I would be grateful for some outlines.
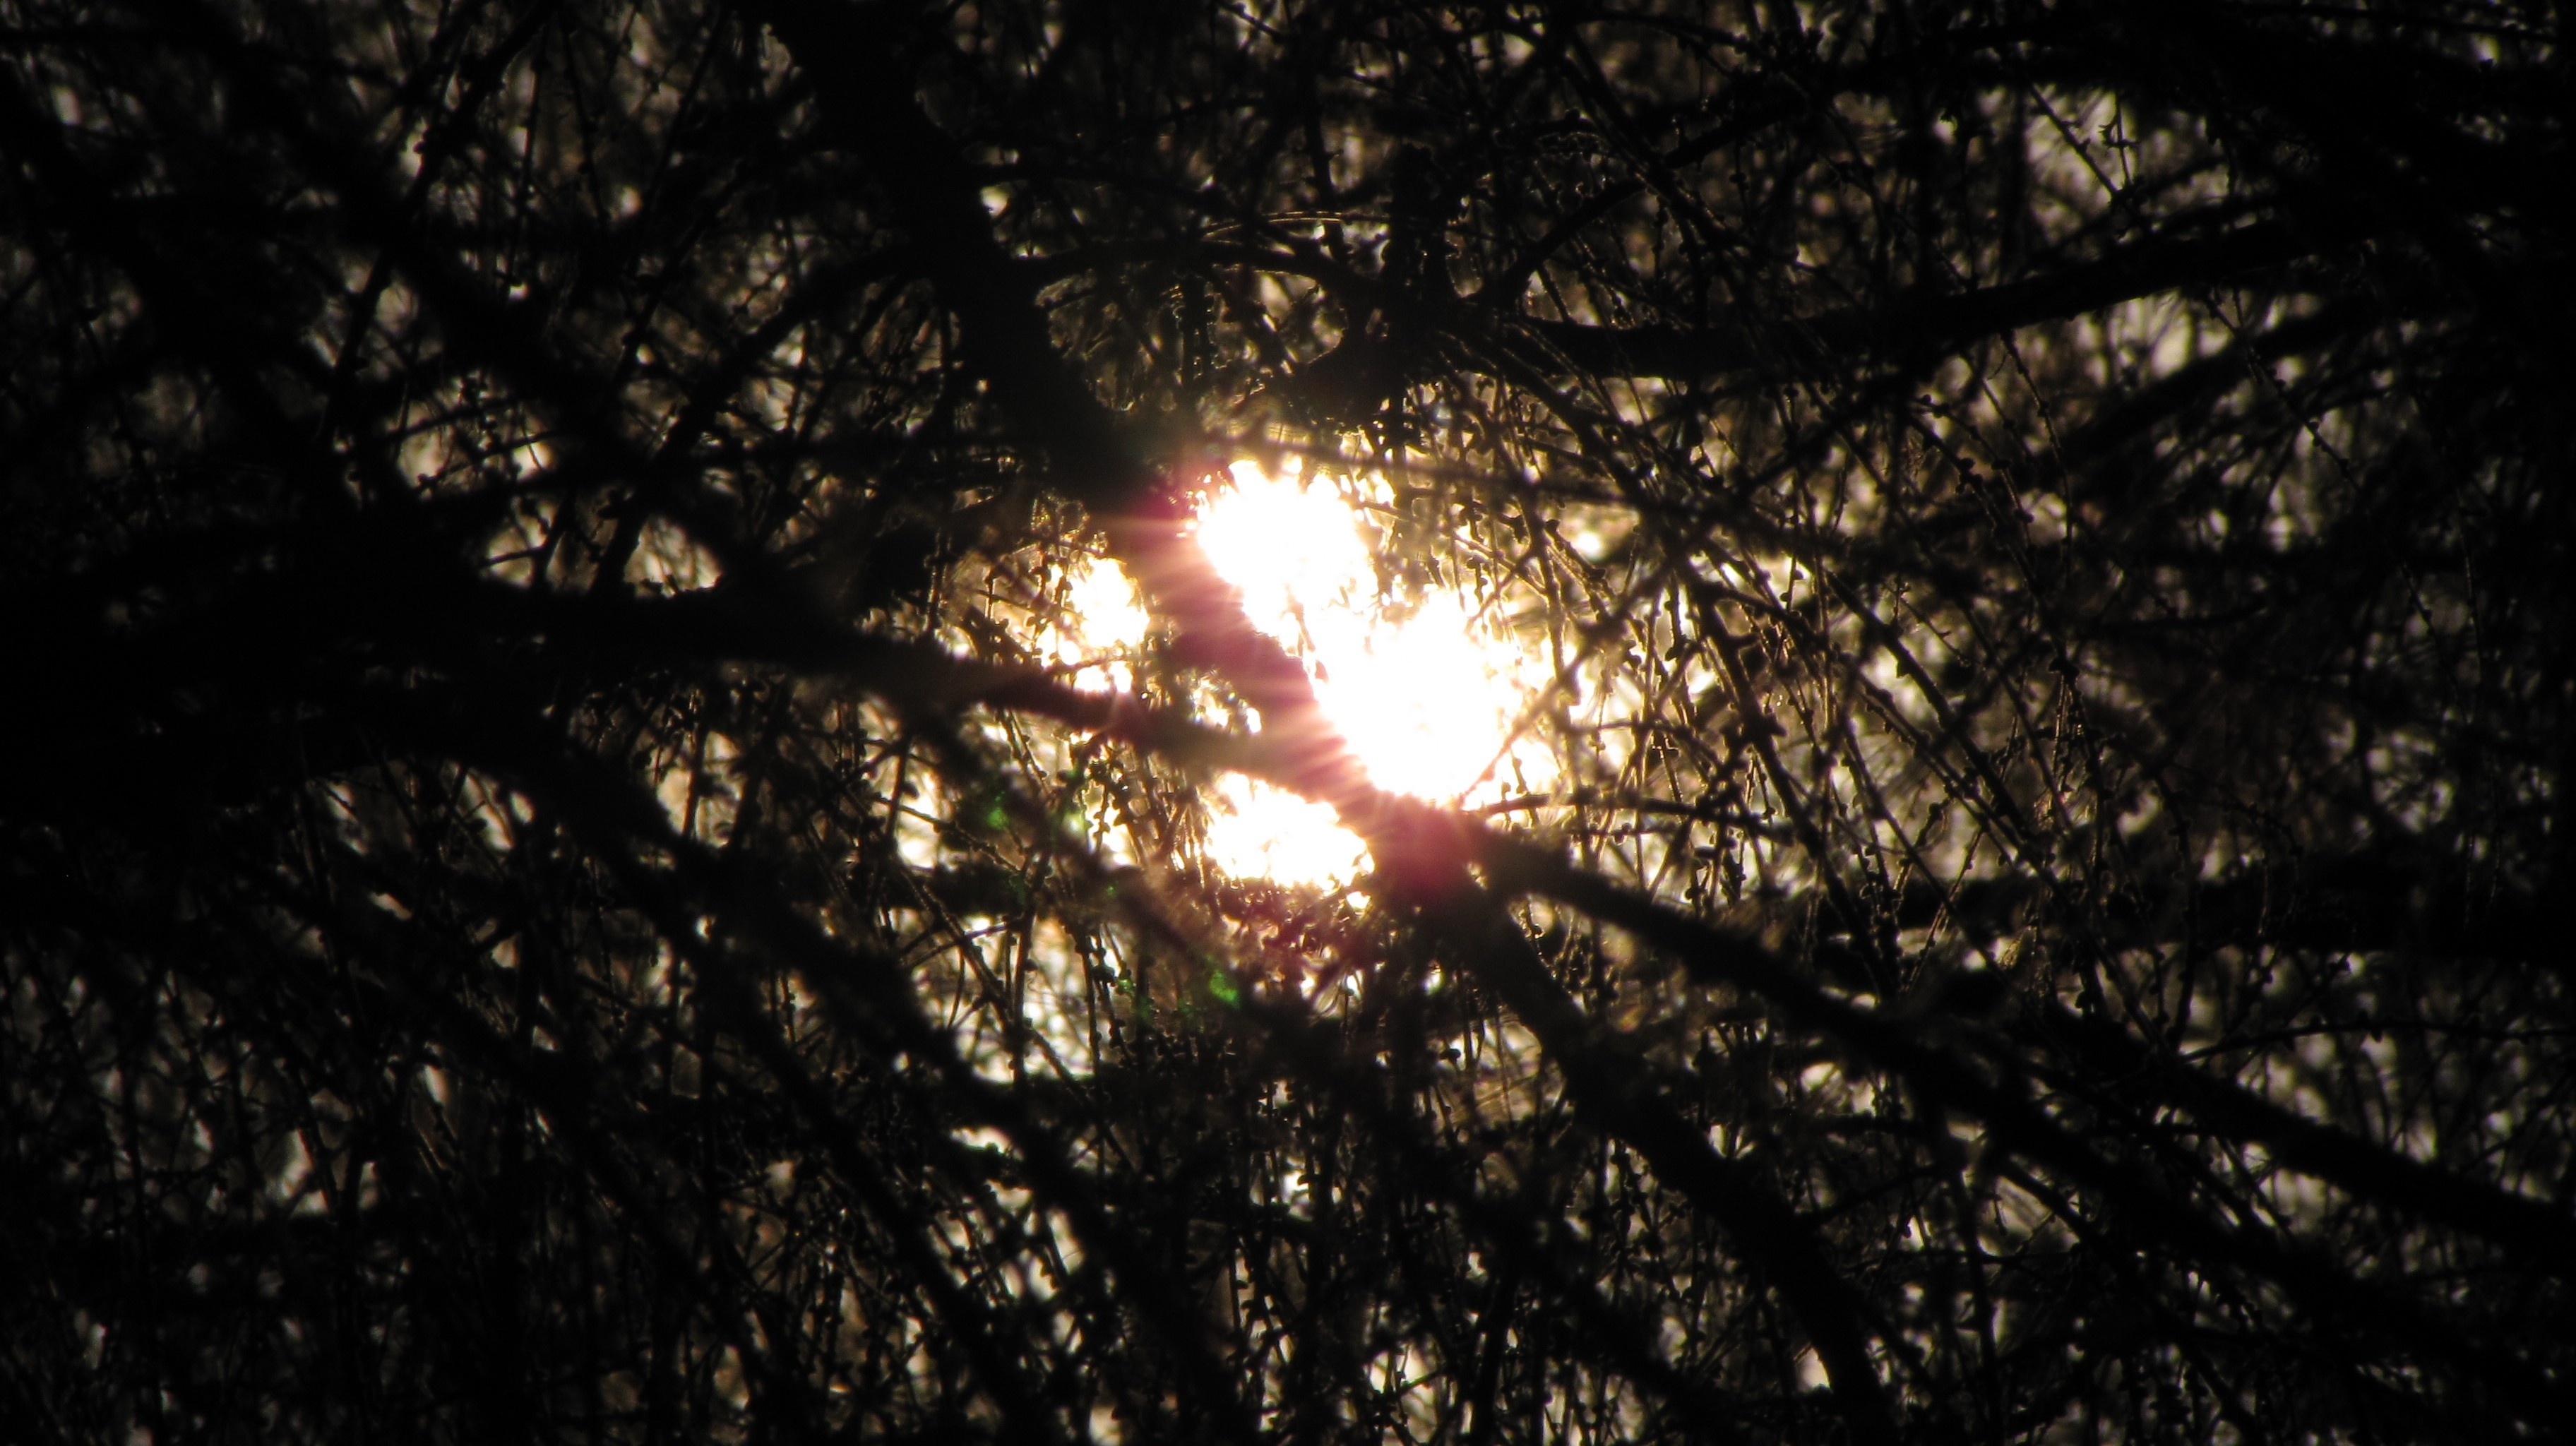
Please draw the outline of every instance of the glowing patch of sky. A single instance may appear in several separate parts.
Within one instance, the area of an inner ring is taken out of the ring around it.
[[[1336,488],[1237,464],[1232,486],[1211,496],[1199,513],[1196,536],[1218,572],[1243,593],[1248,617],[1307,661],[1320,703],[1379,787],[1436,801],[1476,801],[1505,791],[1492,768],[1523,708],[1548,676],[1540,660],[1477,612],[1474,599],[1437,587],[1411,597],[1382,594],[1358,512]],[[1347,879],[1362,865],[1362,847],[1324,808],[1251,780],[1229,776],[1214,789],[1207,853],[1217,866],[1235,875],[1318,882]],[[1093,652],[1141,638],[1144,620],[1123,577],[1104,565],[1076,572],[1072,602]],[[1543,787],[1547,761],[1535,747],[1523,746],[1514,753],[1523,779]]]

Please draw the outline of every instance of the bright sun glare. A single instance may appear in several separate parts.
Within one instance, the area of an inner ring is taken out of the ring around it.
[[[1414,597],[1384,593],[1363,532],[1363,513],[1334,485],[1297,476],[1272,477],[1250,463],[1237,463],[1231,487],[1213,495],[1198,513],[1197,537],[1217,571],[1243,593],[1248,616],[1306,662],[1321,705],[1379,787],[1439,802],[1477,803],[1523,786],[1544,786],[1545,755],[1527,743],[1505,750],[1519,716],[1547,674],[1537,658],[1470,597],[1436,586]],[[1317,883],[1347,880],[1360,869],[1364,850],[1326,807],[1230,774],[1217,783],[1206,846],[1210,861],[1234,876]],[[1142,636],[1145,620],[1124,577],[1105,563],[1073,577],[1071,604],[1083,623],[1078,652],[1131,644]]]

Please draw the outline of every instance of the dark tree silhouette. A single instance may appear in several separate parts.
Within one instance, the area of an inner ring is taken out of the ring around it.
[[[2557,903],[2576,896],[2576,369],[2567,11],[2534,3],[1551,3],[693,0],[0,0],[0,730],[0,1434],[21,1441],[2565,1441],[2576,1400],[2576,1003]],[[1187,523],[1240,460],[1342,479],[1365,506],[1386,610],[1464,595],[1547,660],[1525,733],[1554,771],[1472,809],[1381,792],[1319,704],[1306,658],[1256,626]],[[1229,877],[1207,854],[1212,784],[1243,774],[1332,806],[1370,851],[1351,887]],[[1092,565],[1132,578],[1153,621],[1106,669],[1064,666]]]

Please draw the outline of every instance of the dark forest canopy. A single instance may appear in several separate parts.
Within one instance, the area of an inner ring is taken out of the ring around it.
[[[0,1273],[0,1435],[23,1441],[2566,1441],[2576,1420],[2576,1021],[2561,905],[2576,896],[2573,109],[2562,9],[2531,3],[1527,3],[707,0],[0,0]],[[1505,782],[1424,800],[1354,749],[1316,638],[1264,620],[1197,530],[1238,465],[1307,478],[1370,549],[1354,627],[1425,618],[1531,664]],[[1331,808],[1368,851],[1356,873],[1262,878],[1216,847],[1252,780]],[[1123,576],[1143,611],[1114,637],[1096,600]]]

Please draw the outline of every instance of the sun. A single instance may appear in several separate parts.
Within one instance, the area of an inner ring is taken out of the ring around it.
[[[1211,494],[1195,516],[1194,534],[1218,573],[1242,593],[1248,618],[1306,663],[1321,706],[1379,788],[1445,804],[1471,804],[1530,787],[1544,787],[1553,770],[1543,750],[1515,738],[1515,727],[1549,675],[1540,657],[1479,598],[1439,586],[1412,591],[1391,584],[1372,556],[1369,516],[1392,501],[1390,488],[1364,479],[1324,479],[1289,469],[1277,477],[1250,463],[1237,463],[1227,486]],[[1252,780],[1228,775],[1212,791],[1206,857],[1229,875],[1306,883],[1346,882],[1365,866],[1365,849],[1326,807]],[[1075,580],[1075,596],[1100,611],[1085,611],[1084,641],[1096,647],[1142,622],[1117,574],[1103,566]]]

